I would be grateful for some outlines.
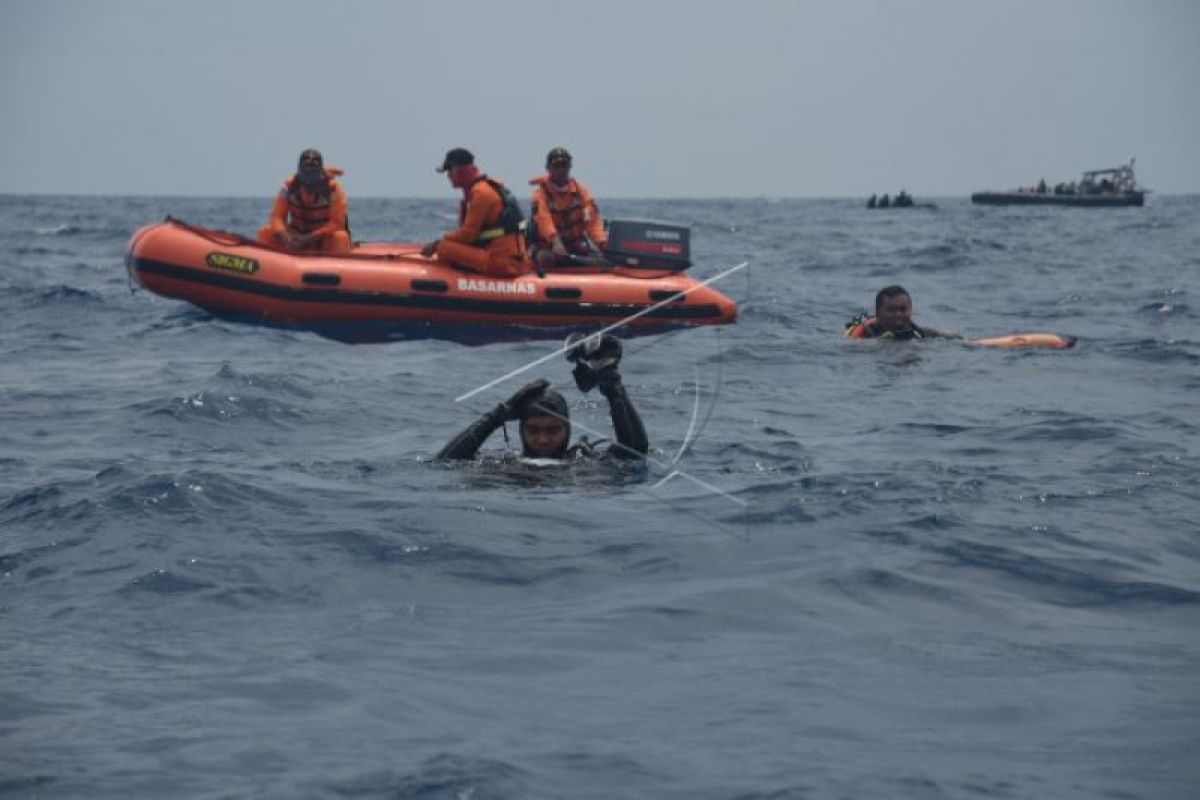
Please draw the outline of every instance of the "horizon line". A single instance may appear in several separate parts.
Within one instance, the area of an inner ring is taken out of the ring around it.
[[[20,192],[0,190],[0,197],[26,197],[99,198],[105,197],[136,198],[268,200],[274,197],[275,193],[263,194],[211,194],[141,193],[119,192],[112,193],[92,192]],[[606,201],[732,200],[846,200],[871,196],[862,194],[810,195],[776,195],[768,194],[746,195],[742,194],[716,195],[654,195],[650,196],[620,195],[606,195]],[[354,194],[350,199],[375,200],[407,200],[438,201],[455,200],[455,195],[394,195]],[[970,199],[971,194],[910,194],[910,197],[949,200]],[[1200,190],[1176,192],[1167,192],[1145,189],[1144,192],[1162,197],[1185,197],[1200,194]]]

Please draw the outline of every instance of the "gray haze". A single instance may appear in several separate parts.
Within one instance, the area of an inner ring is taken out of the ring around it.
[[[861,196],[903,188],[920,195],[962,195],[974,190],[1074,178],[1083,169],[1115,165],[1137,155],[1140,182],[1163,194],[1200,191],[1200,3],[1087,1],[989,2],[930,0],[919,2],[697,2],[509,0],[505,2],[284,2],[132,0],[0,0],[0,143],[6,156],[0,193],[267,195],[274,191],[304,146],[321,147],[329,163],[343,167],[351,196],[436,196],[450,191],[433,169],[449,146],[469,146],[485,170],[515,185],[538,172],[547,149],[562,143],[576,154],[576,171],[600,196]]]

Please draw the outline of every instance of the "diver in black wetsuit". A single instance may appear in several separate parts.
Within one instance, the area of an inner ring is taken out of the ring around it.
[[[600,454],[595,449],[603,441],[592,443],[583,438],[573,446],[569,446],[570,434],[569,406],[562,395],[552,389],[545,379],[529,383],[454,437],[435,457],[440,460],[472,459],[490,435],[507,421],[519,420],[523,457],[574,460],[600,455],[624,459],[641,459],[648,450],[648,440],[644,426],[623,385],[617,368],[622,352],[620,341],[606,334],[602,339],[579,337],[566,357],[577,364],[572,372],[578,388],[585,393],[597,387],[607,400],[617,441]]]

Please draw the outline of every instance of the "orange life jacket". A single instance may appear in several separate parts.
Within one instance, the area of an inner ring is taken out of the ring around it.
[[[584,245],[586,234],[587,214],[583,194],[574,178],[570,179],[566,189],[553,189],[547,176],[543,175],[530,181],[530,185],[536,185],[540,188],[559,236],[565,246],[570,250],[586,249]]]
[[[334,177],[343,174],[342,170],[333,167],[324,169],[324,182],[314,190],[303,187],[297,176],[293,175],[284,185],[284,189],[288,210],[288,228],[302,234],[308,234],[330,222],[332,211],[332,199],[335,193],[340,191],[340,186]],[[341,226],[345,226],[345,220],[337,221]]]
[[[460,226],[465,223],[468,210],[468,200],[471,190],[476,184],[483,182],[496,193],[500,201],[500,207],[492,216],[484,221],[485,226],[474,245],[483,246],[506,235],[521,233],[526,226],[518,201],[502,183],[485,175],[480,175],[464,190],[464,198],[460,203],[459,221]]]
[[[844,337],[860,339],[867,338],[872,338],[871,329],[877,319],[873,316],[859,316],[849,322],[846,327],[843,333]]]
[[[849,338],[864,339],[877,338],[886,339],[907,340],[932,338],[942,335],[934,330],[920,327],[911,322],[907,328],[897,331],[886,331],[880,328],[875,316],[861,316],[853,319],[846,326],[843,335]]]

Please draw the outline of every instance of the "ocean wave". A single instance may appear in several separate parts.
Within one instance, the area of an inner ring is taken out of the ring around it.
[[[5,305],[18,309],[20,313],[9,316],[29,324],[36,324],[44,328],[46,323],[56,321],[54,314],[76,314],[85,308],[115,308],[110,297],[97,290],[81,288],[67,284],[57,284],[48,286],[24,284],[7,287]]]
[[[1191,307],[1187,303],[1171,302],[1155,302],[1138,308],[1139,315],[1158,321],[1164,322],[1179,318],[1189,318],[1193,316]]]
[[[212,512],[224,512],[237,507],[252,510],[294,508],[294,502],[232,474],[190,470],[175,474],[153,473],[139,476],[126,468],[114,467],[101,471],[94,479],[31,488],[13,495],[0,508],[0,520],[10,525],[19,525],[26,531],[56,531],[66,523],[75,531],[90,531],[111,523],[113,519],[196,518]]]
[[[108,567],[100,571],[106,575],[113,573],[136,573],[111,590],[113,594],[131,597],[149,595],[156,604],[160,595],[197,598],[200,602],[214,606],[244,610],[258,608],[278,608],[281,603],[311,602],[317,593],[314,587],[289,585],[273,586],[270,581],[282,582],[277,575],[249,567],[244,559],[230,563],[190,559],[169,567],[159,567],[145,571],[140,565],[122,564]],[[96,575],[98,571],[76,572],[77,577]]]
[[[105,298],[95,292],[66,285],[59,285],[41,290],[37,293],[36,302],[42,304],[49,305],[61,303],[70,304],[106,304]]]
[[[1104,570],[1097,570],[1086,564],[1068,563],[1066,559],[1053,560],[1035,555],[1028,551],[962,540],[934,548],[954,566],[996,573],[1017,581],[1035,597],[1050,604],[1072,607],[1116,607],[1134,609],[1150,606],[1200,605],[1200,591],[1150,580],[1120,580],[1114,577],[1103,577]]]
[[[312,391],[303,383],[286,373],[274,372],[258,372],[242,371],[237,369],[229,363],[223,363],[216,374],[216,379],[238,386],[252,387],[276,391],[282,391],[309,400],[313,395]]]
[[[1001,252],[1006,252],[1014,248],[1011,241],[1004,241],[996,239],[977,237],[972,237],[967,240],[968,244],[973,247]]]
[[[52,483],[19,491],[8,498],[0,507],[0,521],[11,530],[20,530],[24,536],[29,536],[31,532],[46,530],[54,534],[62,523],[78,523],[86,519],[93,505],[88,499],[77,497],[68,489]]]
[[[962,269],[971,265],[975,261],[970,253],[971,248],[969,243],[961,238],[946,242],[920,247],[908,247],[900,249],[897,255],[902,262],[919,272],[933,272]]]
[[[236,395],[215,391],[203,391],[184,397],[168,398],[141,401],[132,405],[132,409],[148,417],[165,416],[182,422],[203,421],[224,423],[233,422],[244,425],[266,423],[279,428],[294,428],[305,420],[306,415],[304,411],[281,402],[273,396]]]
[[[376,472],[379,468],[363,460],[335,461],[290,462],[288,467],[322,479],[341,481],[355,481],[360,480]]]
[[[215,587],[212,583],[193,579],[166,569],[157,569],[132,579],[123,590],[127,592],[147,592],[157,594],[175,594],[192,592]]]
[[[909,571],[895,568],[867,567],[857,567],[846,572],[821,578],[820,584],[858,603],[887,605],[901,599],[927,601],[936,605],[955,607],[972,604],[973,599],[967,587],[955,587],[952,583],[918,576]]]
[[[345,528],[336,530],[298,531],[288,535],[288,544],[306,551],[321,550],[357,561],[401,567],[480,584],[506,586],[531,586],[568,579],[581,571],[576,553],[555,554],[530,550],[527,542],[522,549],[526,552],[510,553],[501,552],[506,542],[498,540],[488,546],[415,533],[403,534]]]
[[[979,432],[980,439],[1025,442],[1034,441],[1059,442],[1089,442],[1098,440],[1117,439],[1123,435],[1123,429],[1120,424],[1082,415],[1057,415],[1052,419],[1042,419],[1019,425],[1000,425]]]
[[[23,776],[15,776],[0,778],[0,793],[18,793],[22,796],[36,797],[47,790],[60,780],[57,776],[44,774],[32,774]]]
[[[32,229],[32,233],[41,236],[71,236],[85,232],[86,230],[76,225],[64,223],[48,227],[37,227]]]
[[[386,770],[369,772],[359,776],[336,781],[322,781],[314,787],[341,797],[386,797],[392,800],[495,800],[501,798],[532,797],[541,794],[533,790],[532,774],[506,761],[445,753],[427,758],[409,771]]]
[[[1117,342],[1106,349],[1118,357],[1159,364],[1181,363],[1194,366],[1200,364],[1200,344],[1186,340],[1141,339],[1143,340]]]
[[[20,267],[26,265],[28,261],[23,257],[32,256],[44,257],[48,256],[59,257],[71,257],[77,255],[77,251],[73,249],[64,247],[51,247],[43,245],[18,245],[9,249],[7,257],[21,257],[16,266]]]
[[[133,228],[103,224],[96,221],[100,224],[61,223],[54,225],[37,226],[24,231],[24,235],[31,235],[37,237],[69,239],[74,238],[84,238],[123,241],[129,237]]]

